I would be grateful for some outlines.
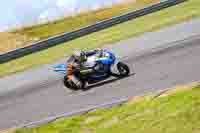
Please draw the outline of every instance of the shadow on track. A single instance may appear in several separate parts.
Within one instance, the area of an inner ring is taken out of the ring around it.
[[[113,79],[107,80],[94,84],[90,85],[85,89],[82,91],[87,91],[93,88],[103,86],[103,85],[115,82],[119,80],[127,78],[135,75],[135,73],[133,73],[125,77],[120,77],[117,75],[116,74],[112,75],[112,76],[116,77]]]

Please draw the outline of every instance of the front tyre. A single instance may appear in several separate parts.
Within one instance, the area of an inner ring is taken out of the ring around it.
[[[128,76],[130,74],[130,70],[128,66],[125,64],[121,62],[120,62],[117,64],[117,68],[120,75],[122,77]]]

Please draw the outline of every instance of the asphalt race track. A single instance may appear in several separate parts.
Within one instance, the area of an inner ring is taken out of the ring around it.
[[[56,115],[99,104],[109,102],[112,100],[127,96],[141,95],[148,92],[152,92],[164,89],[175,85],[188,83],[200,80],[200,31],[194,27],[199,27],[200,21],[196,20],[191,22],[186,23],[154,33],[148,33],[141,37],[120,42],[113,46],[111,45],[107,47],[112,49],[112,50],[117,52],[122,58],[131,67],[132,73],[129,77],[118,80],[113,78],[100,84],[95,85],[86,91],[72,91],[65,88],[62,83],[62,76],[51,71],[51,67],[54,65],[45,65],[38,69],[30,70],[26,72],[0,79],[0,86],[1,90],[0,101],[0,129],[3,129],[39,120],[47,117]]]

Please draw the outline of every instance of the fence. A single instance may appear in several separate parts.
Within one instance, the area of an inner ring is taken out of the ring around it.
[[[4,54],[0,55],[0,64],[19,58],[29,54],[33,53],[52,47],[63,43],[69,41],[86,35],[91,33],[105,29],[110,27],[127,21],[133,19],[152,13],[168,7],[170,7],[186,1],[188,0],[166,0],[168,1],[161,2],[157,4],[132,12],[128,13],[124,15],[119,16],[103,21],[100,22],[75,31],[66,33],[41,41],[38,42],[26,47],[17,49]]]

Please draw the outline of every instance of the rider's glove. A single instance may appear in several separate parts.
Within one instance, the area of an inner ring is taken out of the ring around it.
[[[102,50],[103,49],[97,48],[93,51],[98,52]]]

